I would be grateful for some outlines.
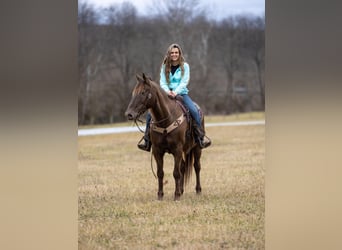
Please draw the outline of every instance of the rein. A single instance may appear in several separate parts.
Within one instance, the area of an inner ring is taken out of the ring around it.
[[[173,113],[174,110],[172,110],[167,117],[158,121],[153,121],[152,119],[150,123],[153,124],[158,124],[169,119]]]
[[[184,112],[177,118],[167,127],[159,127],[155,125],[158,124],[169,119],[173,114],[175,109],[172,109],[168,116],[165,118],[158,121],[153,121],[152,119],[150,123],[153,131],[160,133],[165,135],[169,133],[181,125],[185,119],[185,112]],[[175,100],[176,107],[177,105],[177,104],[183,109],[182,105],[178,102],[176,98],[172,98]]]
[[[134,119],[134,122],[138,129],[141,133],[145,133],[146,132],[142,130],[138,124],[136,119],[135,121]],[[139,120],[137,120],[141,122],[143,121]]]
[[[173,113],[174,112],[170,112],[170,113],[167,117],[163,119],[158,121],[154,121],[151,119],[150,123],[151,125],[158,124],[164,121],[165,121],[170,118]],[[134,122],[140,132],[145,133],[145,131],[144,130],[140,128],[139,124],[136,122],[138,121],[142,123],[144,123],[143,121],[139,119],[135,119]],[[176,119],[179,120],[179,119],[180,118]],[[172,125],[171,123],[170,127]]]
[[[158,124],[164,121],[165,121],[171,117],[172,113],[171,111],[170,114],[165,118],[158,121],[153,121],[152,119],[150,123],[153,124]]]

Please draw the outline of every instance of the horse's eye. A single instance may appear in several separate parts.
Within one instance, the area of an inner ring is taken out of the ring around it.
[[[145,95],[146,93],[147,92],[143,91],[142,90],[141,95]]]

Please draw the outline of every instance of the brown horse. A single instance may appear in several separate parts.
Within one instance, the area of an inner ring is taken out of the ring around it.
[[[142,76],[136,75],[137,83],[134,88],[132,94],[132,98],[125,113],[128,119],[136,121],[147,109],[151,113],[152,119],[150,129],[150,134],[152,145],[152,152],[157,164],[158,188],[158,199],[162,201],[163,195],[163,179],[164,175],[163,164],[163,158],[165,153],[169,153],[173,155],[174,159],[174,167],[173,174],[175,181],[175,187],[174,200],[179,200],[184,191],[184,183],[187,184],[191,175],[193,165],[196,173],[196,194],[201,193],[200,174],[201,167],[200,160],[202,149],[196,144],[191,127],[186,118],[186,114],[177,100],[168,96],[166,92],[156,83],[142,73]],[[204,119],[202,115],[202,125],[204,129]]]

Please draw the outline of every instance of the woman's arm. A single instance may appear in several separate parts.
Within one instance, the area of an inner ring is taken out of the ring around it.
[[[167,83],[165,75],[165,66],[164,64],[161,68],[160,73],[160,85],[162,89],[164,89],[168,94],[170,91],[170,90]]]
[[[189,82],[190,78],[190,68],[188,63],[184,63],[184,74],[179,85],[178,86],[173,92],[177,93],[175,94],[180,94],[187,86]]]

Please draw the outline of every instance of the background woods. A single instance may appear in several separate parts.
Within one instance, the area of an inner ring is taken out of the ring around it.
[[[206,114],[226,114],[249,111],[264,110],[265,106],[265,85],[264,81],[265,55],[265,17],[247,15],[231,16],[221,20],[210,19],[210,15],[199,1],[193,0],[188,1],[174,0],[172,1],[157,1],[155,5],[151,6],[151,15],[147,17],[138,15],[135,7],[129,3],[113,5],[105,9],[97,9],[85,2],[79,2],[78,24],[79,36],[79,75],[78,120],[79,125],[109,123],[125,121],[124,112],[130,99],[132,89],[136,82],[135,74],[144,72],[157,82],[159,81],[159,71],[163,57],[168,45],[174,42],[179,43],[183,48],[186,60],[190,63],[191,77],[189,87],[191,96],[202,108]]]

